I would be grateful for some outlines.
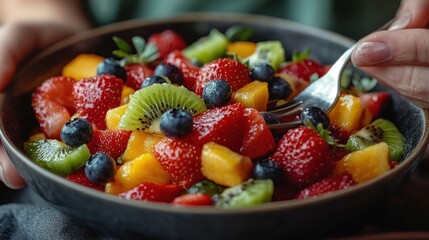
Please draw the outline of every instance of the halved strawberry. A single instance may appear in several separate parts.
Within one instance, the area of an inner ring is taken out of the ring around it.
[[[181,36],[177,33],[175,31],[169,30],[165,30],[161,32],[153,34],[148,38],[148,43],[155,45],[157,47],[159,55],[159,60],[162,60],[166,58],[169,53],[176,50],[182,50],[187,46],[185,42]]]
[[[93,137],[91,141],[87,145],[91,153],[94,154],[98,152],[102,152],[107,154],[111,156],[112,158],[117,159],[125,150],[127,146],[128,140],[131,134],[131,131],[121,130],[93,130]]]
[[[188,59],[179,51],[173,51],[166,57],[165,62],[165,63],[174,65],[180,69],[183,75],[183,86],[192,91],[194,91],[196,82],[199,74],[199,68],[195,65]]]
[[[114,108],[120,105],[123,81],[120,79],[111,75],[100,75],[89,78],[80,80],[74,84],[73,90],[73,94],[76,111],[81,118],[85,118],[93,124],[99,129],[105,129],[106,127],[105,119],[106,113],[109,109]]]
[[[43,82],[35,91],[32,96],[32,106],[42,131],[47,138],[51,138],[60,139],[60,134],[62,126],[70,119],[70,116],[75,112],[73,98],[69,93],[72,92],[73,86],[76,81],[72,78],[59,76],[50,78]]]
[[[140,89],[141,88],[141,84],[144,80],[146,78],[153,75],[154,71],[143,63],[137,63],[133,64],[125,65],[125,69],[127,74],[127,78],[126,85],[136,90]]]
[[[74,83],[76,83],[76,80],[70,77],[56,76],[58,77],[52,77],[43,82],[41,86],[38,87],[37,91],[41,93],[50,99],[65,107],[69,110],[70,114],[73,114],[75,110],[74,107],[74,100],[72,95],[70,94],[72,91]]]
[[[251,158],[257,158],[262,157],[268,154],[274,150],[276,145],[274,138],[263,117],[258,111],[252,108],[245,108],[244,115],[247,120],[244,131],[245,133],[240,151],[240,153]]]
[[[102,185],[98,185],[90,181],[86,176],[84,170],[84,168],[82,168],[77,171],[67,176],[66,177],[67,180],[71,181],[84,186],[100,191],[104,191],[104,186]]]
[[[176,205],[195,206],[203,206],[212,205],[213,203],[211,196],[207,194],[199,193],[195,193],[193,194],[186,194],[176,197],[172,202],[172,204]]]
[[[171,177],[173,183],[178,185],[186,189],[198,182],[204,179],[201,170],[201,147],[192,144],[179,139],[171,139],[166,137],[154,146],[154,155],[159,161],[161,165]]]
[[[316,73],[320,79],[325,73],[325,67],[316,61],[311,59],[305,59],[303,60],[298,62],[294,62],[287,65],[283,67],[278,70],[279,73],[284,73],[292,75],[302,79],[306,81],[310,81],[311,76]]]
[[[320,136],[316,130],[306,127],[298,127],[287,132],[280,141],[277,150],[270,158],[280,165],[284,171],[287,178],[294,184],[300,186],[307,186],[324,178],[331,174],[334,166],[334,162],[331,155],[331,150],[329,144]]]
[[[354,185],[355,183],[351,175],[346,173],[345,174],[337,175],[328,177],[317,182],[303,189],[297,194],[296,198],[300,199],[319,196],[327,193],[344,189],[348,188]]]
[[[364,93],[358,96],[363,106],[368,110],[369,110],[373,117],[373,119],[375,119],[379,117],[383,110],[384,109],[386,109],[390,101],[390,94],[387,92],[371,92],[367,93]]]
[[[211,141],[212,141],[229,148],[233,151],[239,152],[242,145],[243,139],[245,132],[246,124],[244,124],[247,119],[244,115],[244,111],[245,109],[241,103],[237,103],[221,107],[209,109],[194,117],[193,122],[193,128],[191,134],[185,139],[188,141],[200,146]]]
[[[36,92],[32,96],[32,106],[35,113],[36,118],[45,137],[50,138],[56,139],[60,140],[60,136],[61,130],[64,124],[70,119],[70,115],[66,108],[55,101],[48,98],[42,94],[38,93],[36,89]]]
[[[222,59],[218,59],[204,65],[200,70],[200,74],[196,82],[195,91],[199,96],[201,96],[206,83],[213,80],[220,79],[227,81],[230,85],[233,91],[235,91],[242,87],[251,81],[250,73],[245,65],[238,61],[234,59],[230,58],[224,58]]]
[[[152,183],[148,182],[149,183],[143,183],[136,187],[126,192],[120,194],[117,196],[130,200],[148,201],[159,202],[164,202],[168,203],[181,194],[183,190],[180,186],[174,185],[164,185]]]

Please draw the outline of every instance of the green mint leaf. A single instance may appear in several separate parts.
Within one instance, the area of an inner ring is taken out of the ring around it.
[[[112,53],[113,55],[119,58],[124,58],[128,56],[129,55],[121,50],[113,50]]]
[[[121,38],[114,36],[113,39],[114,43],[115,43],[119,50],[121,50],[126,53],[131,54],[132,52],[130,45],[124,40]]]
[[[254,33],[254,29],[250,27],[242,26],[232,26],[226,30],[225,35],[230,42],[242,41],[246,41],[250,39]]]
[[[310,48],[306,48],[305,50],[301,52],[297,51],[294,51],[292,55],[292,62],[299,62],[309,58],[311,54],[311,50]]]
[[[138,36],[135,36],[132,38],[132,42],[137,53],[138,54],[142,54],[144,52],[145,48],[146,42],[142,37]]]

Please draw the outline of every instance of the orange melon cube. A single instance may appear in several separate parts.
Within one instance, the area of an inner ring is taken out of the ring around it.
[[[256,43],[247,41],[238,41],[236,42],[232,42],[228,44],[227,49],[227,53],[232,54],[236,54],[238,57],[243,58],[249,57],[251,55],[255,52],[257,46]]]
[[[351,153],[345,156],[335,164],[334,170],[334,174],[339,174],[347,172],[352,176],[355,182],[359,183],[364,182],[370,180],[387,172],[390,170],[389,160],[389,148],[386,142],[382,142]]]
[[[242,103],[245,107],[254,108],[259,111],[266,111],[269,97],[268,86],[268,82],[252,81],[244,86],[233,93],[232,98],[234,102],[238,102]]]
[[[159,162],[152,153],[146,153],[141,155],[133,160],[125,163],[120,167],[115,175],[114,180],[116,182],[126,191],[131,189],[143,183],[150,182],[158,184],[169,184],[171,180],[170,175],[164,170]]]
[[[119,123],[121,118],[124,114],[128,106],[129,105],[125,104],[115,108],[113,108],[107,111],[106,116],[106,125],[107,129],[112,130],[118,129]]]
[[[65,76],[71,77],[77,80],[94,76],[96,75],[96,71],[98,64],[104,60],[104,58],[98,55],[94,54],[80,54],[69,62],[62,70],[62,75]]]
[[[201,169],[204,176],[208,179],[220,185],[231,187],[239,184],[245,181],[250,177],[251,171],[253,165],[251,160],[249,157],[241,155],[233,151],[226,147],[213,142],[210,142],[203,145],[201,157],[201,162],[202,166]]]
[[[368,115],[366,110],[359,99],[360,98],[350,94],[344,94],[339,97],[338,101],[329,114],[330,122],[346,131],[351,133],[358,130],[362,127],[362,123],[371,122],[367,120],[373,117]],[[364,120],[361,119],[364,117]]]
[[[154,150],[154,145],[155,145],[163,139],[163,136],[159,134],[151,133],[143,131],[133,131],[131,134],[127,144],[126,150],[124,152],[122,159],[124,162],[128,162],[145,153],[152,153]]]

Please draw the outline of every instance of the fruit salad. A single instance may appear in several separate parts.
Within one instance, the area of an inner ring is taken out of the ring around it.
[[[280,114],[273,110],[288,102],[309,84],[323,75],[330,67],[313,60],[309,48],[286,57],[285,47],[279,40],[252,42],[252,29],[244,26],[234,26],[223,33],[215,28],[193,43],[186,42],[177,32],[167,29],[144,38],[137,36],[129,40],[113,37],[117,49],[109,56],[101,56],[90,53],[80,54],[65,66],[61,73],[46,80],[32,93],[32,106],[39,125],[24,144],[25,153],[38,165],[75,183],[128,200],[162,202],[180,206],[212,206],[220,208],[247,207],[274,201],[311,198],[342,190],[385,174],[404,158],[404,137],[393,123],[384,117],[390,100],[389,92],[370,92],[377,81],[346,72],[343,77],[342,91],[338,101],[329,113],[310,105],[293,114]],[[298,127],[282,127],[288,122],[298,122]]]

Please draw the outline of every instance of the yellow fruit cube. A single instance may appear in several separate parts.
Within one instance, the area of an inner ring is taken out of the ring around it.
[[[269,97],[268,86],[267,82],[253,81],[247,84],[233,93],[232,98],[234,102],[238,102],[242,103],[245,107],[254,108],[259,111],[266,111]]]
[[[353,95],[349,94],[344,94],[339,97],[338,101],[334,107],[329,114],[330,122],[346,131],[351,133],[361,128],[362,126],[362,118],[365,113],[365,108],[362,104],[359,98]]]
[[[121,105],[127,104],[129,102],[130,98],[131,95],[134,94],[135,90],[132,88],[125,85],[123,85],[121,97]]]
[[[105,192],[109,194],[116,195],[117,195],[126,191],[123,186],[118,183],[114,181],[110,181],[112,182],[108,182],[105,186]]]
[[[171,180],[170,175],[164,170],[159,162],[152,153],[146,153],[141,155],[133,160],[125,163],[120,167],[115,175],[114,181],[123,187],[125,191],[129,190],[143,183],[150,182],[158,184],[169,184]]]
[[[210,142],[203,145],[202,153],[201,157],[202,165],[202,172],[205,177],[210,180],[216,183],[224,186],[231,187],[239,184],[243,182],[249,178],[251,173],[252,166],[252,162],[250,158],[239,154],[230,150],[230,149],[226,147],[213,142]]]
[[[159,134],[151,133],[143,131],[133,131],[130,136],[126,149],[123,154],[122,159],[124,162],[130,161],[141,155],[145,153],[152,153],[154,149],[154,145],[155,145],[163,139],[163,136]]]
[[[347,172],[352,176],[355,182],[359,183],[367,181],[372,179],[385,173],[390,170],[389,160],[389,148],[386,142],[382,142],[351,153],[343,157],[340,161],[336,162],[334,170],[334,174],[339,174]]]
[[[29,141],[35,141],[39,140],[46,139],[45,135],[42,133],[37,133],[33,135],[32,134],[29,138]]]
[[[96,71],[98,64],[104,60],[104,58],[98,55],[92,54],[80,54],[69,62],[62,70],[62,75],[65,76],[71,77],[77,80],[94,76],[96,75]]]
[[[128,104],[127,104],[114,108],[113,108],[107,111],[106,116],[106,125],[107,129],[111,130],[115,130],[118,129],[119,123],[121,118],[124,114],[128,106]]]
[[[227,53],[232,54],[236,54],[238,57],[243,58],[249,57],[249,56],[253,54],[256,49],[256,43],[247,41],[235,41],[237,42],[232,42],[228,44],[227,49]]]

